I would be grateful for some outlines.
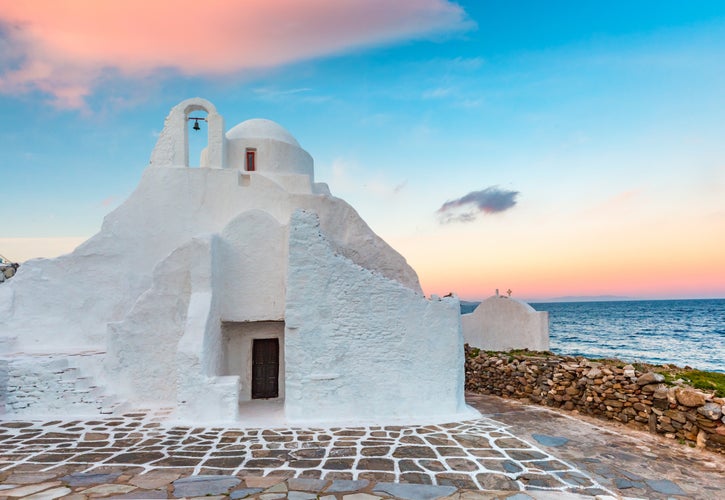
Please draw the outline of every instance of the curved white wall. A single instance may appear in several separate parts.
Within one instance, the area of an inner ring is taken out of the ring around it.
[[[251,176],[249,185],[243,185],[238,171],[230,169],[150,168],[145,170],[139,185],[129,198],[105,218],[101,231],[70,254],[53,259],[38,259],[29,261],[19,268],[17,276],[0,286],[0,337],[8,350],[24,350],[71,349],[79,347],[104,348],[107,322],[121,321],[137,299],[151,284],[151,274],[155,265],[194,236],[203,233],[220,233],[230,221],[248,210],[259,209],[281,224],[287,225],[291,213],[297,208],[311,208],[319,214],[324,228],[341,251],[360,265],[375,270],[420,292],[417,275],[401,256],[374,233],[348,204],[338,198],[318,195],[292,194],[262,175]]]
[[[246,148],[252,148],[256,150],[256,172],[275,174],[301,174],[309,177],[310,181],[314,183],[314,167],[312,157],[300,147],[276,140],[263,138],[249,138],[229,140],[227,144],[227,166],[245,171]]]
[[[459,323],[459,301],[455,298],[428,300],[397,282],[359,266],[336,252],[322,232],[317,216],[311,212],[297,211],[291,220],[285,341],[286,349],[286,389],[285,410],[288,420],[295,422],[316,421],[350,422],[404,420],[452,420],[469,417],[473,414],[465,405],[464,396],[463,344]]]
[[[287,254],[287,226],[281,224],[267,213],[260,210],[251,210],[242,213],[228,224],[221,233],[219,245],[220,255],[221,284],[220,303],[222,321],[236,322],[284,319]]]
[[[490,351],[507,351],[513,349],[527,349],[537,351],[547,351],[549,347],[549,337],[548,312],[537,311],[524,302],[507,297],[497,295],[487,298],[471,313],[460,316],[465,341],[471,346]]]
[[[188,113],[200,107],[217,114],[210,102],[194,98],[173,108],[138,187],[123,204],[105,217],[101,230],[72,253],[56,258],[26,261],[14,278],[0,287],[0,354],[10,357],[40,351],[62,356],[92,350],[99,356],[92,368],[100,386],[134,406],[154,404],[175,405],[180,417],[197,421],[232,420],[238,416],[238,401],[247,397],[250,381],[246,368],[229,360],[230,350],[236,349],[248,358],[248,344],[256,335],[277,336],[283,348],[281,391],[290,418],[308,420],[452,417],[467,413],[463,398],[463,353],[457,299],[429,301],[423,297],[416,273],[401,255],[380,239],[348,204],[317,184],[312,192],[312,159],[278,130],[274,139],[238,138],[257,146],[260,171],[248,174],[236,168],[188,168],[182,164]],[[208,151],[210,167],[224,166],[224,137],[219,148]],[[219,115],[211,129],[224,123]],[[47,401],[57,400],[50,388]]]
[[[164,125],[151,156],[150,165],[157,167],[189,167],[188,130],[188,119],[190,114],[195,111],[203,111],[207,113],[206,117],[208,137],[208,145],[205,154],[204,164],[208,167],[221,168],[225,166],[226,156],[223,117],[217,113],[215,106],[206,99],[195,97],[181,102],[172,108],[165,120]]]

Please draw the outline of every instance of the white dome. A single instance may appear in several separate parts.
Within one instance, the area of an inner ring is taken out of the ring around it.
[[[227,140],[246,139],[270,139],[284,142],[297,147],[300,147],[299,143],[287,130],[277,123],[270,120],[257,118],[244,121],[231,129],[226,134]]]

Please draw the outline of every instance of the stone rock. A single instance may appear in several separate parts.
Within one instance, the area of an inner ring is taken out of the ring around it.
[[[366,493],[356,493],[352,494],[343,496],[343,500],[379,500],[382,498],[381,497],[373,495]]]
[[[290,491],[287,495],[287,500],[317,500],[318,496],[316,493],[296,491]]]
[[[84,495],[89,495],[106,496],[118,494],[123,494],[128,493],[136,489],[136,486],[117,484],[103,484],[95,486],[82,491]]]
[[[453,494],[458,489],[453,486],[445,486],[398,483],[388,483],[382,482],[375,485],[374,490],[375,493],[382,492],[400,499],[409,500],[432,500]]]
[[[675,483],[669,480],[646,480],[647,485],[652,489],[659,493],[667,495],[685,495],[686,493]]]
[[[660,384],[654,389],[653,394],[653,398],[656,399],[660,399],[664,400],[669,398],[668,397],[669,389],[664,385]]]
[[[52,500],[68,495],[71,491],[71,489],[67,487],[59,487],[39,492],[29,496],[24,497],[24,500]]]
[[[636,381],[638,385],[643,386],[650,384],[656,383],[660,383],[665,381],[665,377],[660,374],[652,372],[648,372],[640,376]]]
[[[305,491],[319,491],[323,490],[329,481],[317,479],[303,478],[292,478],[287,481],[290,490]]]
[[[673,410],[668,410],[663,413],[673,421],[684,424],[687,420],[687,419],[684,413],[679,411]]]
[[[54,482],[49,482],[31,485],[17,487],[15,488],[6,490],[2,492],[2,496],[19,497],[24,497],[43,490],[46,490],[52,487],[59,486],[61,483],[58,481],[52,481]]]
[[[180,474],[161,470],[152,470],[151,472],[136,476],[129,480],[129,483],[135,486],[146,489],[156,489],[166,485],[179,478]]]
[[[645,483],[640,481],[632,481],[628,479],[622,478],[615,478],[615,484],[618,489],[640,488],[641,489],[645,487]]]
[[[698,413],[711,419],[712,420],[718,420],[722,415],[722,409],[720,405],[715,403],[707,403],[701,407],[697,408]]]
[[[704,405],[706,401],[705,399],[705,395],[702,393],[689,388],[677,388],[675,392],[675,396],[678,403],[684,406],[691,407],[695,407]]]
[[[254,494],[261,492],[263,490],[260,488],[243,488],[245,489],[236,490],[230,493],[230,498],[233,500],[237,500],[241,499],[246,498]]]
[[[354,491],[366,488],[369,484],[369,481],[365,479],[357,480],[346,480],[334,480],[331,486],[326,489],[325,493],[334,493],[341,492]]]
[[[179,479],[173,482],[174,488],[174,494],[175,498],[225,494],[232,488],[238,485],[242,480],[233,476],[211,475],[198,475]]]
[[[61,481],[71,486],[83,486],[107,483],[112,483],[121,475],[117,473],[113,474],[93,473],[73,473],[60,478]]]
[[[132,492],[120,495],[113,495],[110,500],[142,500],[167,499],[167,491],[160,489],[154,489],[152,490],[135,490]],[[86,500],[88,497],[78,494],[80,498],[76,500]],[[65,500],[72,500],[72,496],[67,496],[62,499]],[[213,497],[203,497],[207,500],[211,500]]]
[[[486,490],[503,491],[514,491],[520,489],[516,482],[503,474],[487,473],[482,473],[477,475],[477,478],[482,488]]]
[[[702,449],[706,447],[707,441],[707,434],[704,430],[700,430],[697,435],[696,440],[696,447]]]
[[[561,437],[551,436],[540,434],[532,434],[532,436],[536,441],[545,446],[552,447],[559,447],[564,445],[569,441],[567,438]]]
[[[596,368],[593,368],[586,374],[587,378],[592,379],[596,379],[602,376],[602,372],[600,369],[595,367]]]

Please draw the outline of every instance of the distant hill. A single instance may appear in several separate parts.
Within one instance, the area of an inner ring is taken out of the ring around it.
[[[467,301],[461,300],[460,302],[460,306],[461,314],[467,314],[473,312],[475,309],[480,303],[480,301]]]
[[[610,295],[599,295],[597,296],[566,296],[542,299],[526,299],[522,301],[528,303],[545,303],[568,302],[596,302],[619,301],[638,300],[631,297]],[[460,300],[460,306],[461,314],[467,314],[473,312],[477,306],[482,302],[480,301],[472,301]]]

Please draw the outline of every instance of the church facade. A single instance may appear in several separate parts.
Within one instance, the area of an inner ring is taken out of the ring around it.
[[[458,419],[471,413],[464,400],[463,340],[457,298],[425,298],[416,274],[403,257],[376,235],[348,203],[331,195],[326,184],[315,182],[313,160],[288,131],[270,120],[250,119],[226,131],[223,118],[211,102],[194,97],[171,109],[138,187],[122,205],[105,217],[101,230],[69,255],[26,262],[14,278],[0,287],[0,409],[7,415],[88,414],[158,406],[172,408],[177,419],[192,421],[244,421],[239,409],[261,400],[279,402],[287,422],[367,422]],[[189,167],[188,123],[204,119],[209,139],[198,168]]]

